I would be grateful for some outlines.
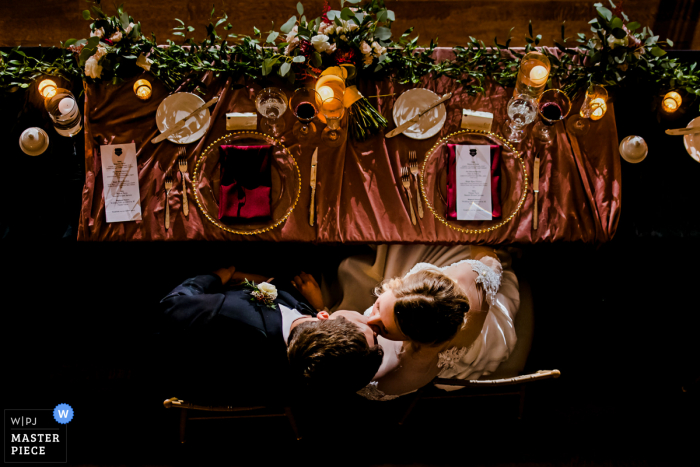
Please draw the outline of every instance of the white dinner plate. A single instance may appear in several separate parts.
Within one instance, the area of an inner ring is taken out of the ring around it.
[[[181,119],[186,117],[189,114],[205,103],[201,98],[191,93],[182,92],[171,95],[165,98],[160,104],[157,110],[156,117],[157,126],[161,133],[166,131]],[[178,144],[188,144],[201,138],[205,133],[210,123],[210,116],[209,109],[205,109],[187,120],[184,127],[180,131],[169,136],[167,139],[172,142]]]
[[[683,135],[683,139],[685,147],[688,153],[692,158],[698,162],[700,162],[700,134]],[[695,119],[691,120],[687,127],[687,128],[696,127],[700,127],[700,117],[696,117]]]
[[[440,98],[437,94],[427,89],[419,88],[406,91],[397,99],[393,109],[393,118],[396,125],[398,126],[409,120],[428,107]],[[429,138],[437,134],[443,126],[446,120],[446,111],[444,102],[421,117],[418,123],[413,125],[402,133],[410,138],[420,140]]]

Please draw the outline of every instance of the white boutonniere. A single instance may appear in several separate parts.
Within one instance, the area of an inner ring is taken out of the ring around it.
[[[244,287],[251,289],[251,301],[256,302],[260,302],[272,309],[276,309],[274,301],[277,297],[277,290],[275,286],[267,282],[263,282],[257,285],[256,284],[245,279],[244,282]]]

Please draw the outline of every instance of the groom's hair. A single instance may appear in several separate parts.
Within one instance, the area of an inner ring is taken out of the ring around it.
[[[394,305],[394,314],[397,325],[404,335],[417,344],[432,345],[444,343],[453,337],[463,325],[465,316],[469,309],[469,302],[466,296],[457,283],[439,270],[424,269],[402,278],[397,278],[386,281],[375,290],[376,295],[390,290],[397,299]]]
[[[292,376],[300,388],[313,391],[322,391],[332,394],[355,392],[367,385],[378,370],[382,362],[383,352],[379,345],[370,346],[363,331],[354,323],[342,317],[334,319],[302,322],[293,329],[289,337],[288,355]]]

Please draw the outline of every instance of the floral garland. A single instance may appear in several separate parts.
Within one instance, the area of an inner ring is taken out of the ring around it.
[[[475,94],[483,92],[485,79],[491,79],[504,86],[514,86],[522,53],[510,49],[510,38],[502,45],[495,38],[493,46],[487,47],[483,41],[471,38],[465,47],[454,47],[455,59],[435,63],[432,55],[437,45],[433,40],[427,48],[419,46],[411,28],[396,40],[392,39],[391,25],[395,19],[394,13],[386,8],[383,0],[371,0],[359,6],[360,0],[340,0],[340,10],[333,10],[327,2],[319,17],[308,21],[301,3],[297,3],[297,13],[278,29],[263,33],[255,27],[253,36],[219,35],[218,27],[230,32],[232,28],[225,13],[215,19],[213,9],[205,40],[198,42],[186,36],[195,29],[181,22],[173,34],[183,37],[183,44],[167,41],[168,47],[158,47],[155,36],[148,38],[141,33],[141,25],[118,6],[116,16],[110,17],[103,12],[99,0],[94,0],[94,5],[82,15],[90,22],[90,38],[78,40],[71,39],[62,44],[64,51],[53,61],[28,57],[18,48],[0,54],[0,92],[11,92],[26,87],[41,75],[58,75],[70,79],[102,80],[114,83],[133,75],[141,68],[149,70],[171,90],[183,86],[203,91],[200,75],[207,71],[239,78],[245,76],[254,79],[275,74],[293,82],[298,79],[317,76],[325,67],[351,64],[357,78],[379,79],[387,76],[401,83],[419,83],[425,75],[446,76],[459,81],[466,93]],[[570,95],[574,95],[591,84],[601,84],[612,88],[638,84],[655,93],[677,90],[694,99],[700,94],[700,73],[695,64],[687,64],[668,57],[664,48],[674,45],[671,40],[662,41],[648,28],[630,20],[622,10],[622,2],[616,5],[610,0],[610,9],[599,3],[595,4],[597,15],[591,22],[592,35],[581,34],[573,41],[565,37],[565,29],[555,45],[562,53],[557,57],[539,45],[543,36],[534,34],[530,25],[525,52],[536,49],[548,55],[552,64],[550,78]]]

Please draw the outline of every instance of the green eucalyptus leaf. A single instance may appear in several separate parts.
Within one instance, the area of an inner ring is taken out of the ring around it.
[[[387,10],[387,19],[390,21],[395,21],[395,15],[393,11],[391,10]]]
[[[355,16],[354,12],[349,8],[345,8],[341,11],[340,15],[341,19],[348,21]]]
[[[327,12],[327,16],[329,20],[333,21],[335,18],[340,16],[340,11],[334,10],[330,10]]]
[[[293,62],[298,63],[302,63],[306,60],[305,56],[301,55],[300,55],[293,57]]]
[[[377,21],[380,22],[386,22],[387,18],[387,10],[385,9],[381,9],[377,14]]]
[[[617,39],[624,39],[627,35],[627,34],[624,30],[620,28],[617,28],[612,30],[612,35]]]
[[[314,52],[311,58],[314,66],[319,67],[322,65],[322,59],[321,55],[317,52]]]
[[[296,7],[298,12],[300,16],[304,14],[304,10],[303,6],[301,2],[298,2]]]
[[[268,36],[266,40],[267,43],[273,43],[273,45],[275,41],[279,35],[279,33],[275,31],[272,31]]]
[[[379,39],[382,40],[389,40],[391,37],[391,31],[389,28],[383,27],[377,27],[375,31],[374,37]]]
[[[285,62],[281,65],[279,73],[282,77],[286,76],[289,72],[291,68],[291,64],[289,62]]]
[[[83,10],[82,12],[82,16],[84,20],[89,20],[91,19],[91,15],[89,10]]]
[[[256,35],[257,36],[261,34],[260,30],[256,27],[255,26],[253,27],[254,35]]]
[[[666,39],[667,44],[671,47],[675,46],[674,45],[673,41],[670,39]]]
[[[657,46],[656,46],[651,49],[651,54],[655,56],[656,57],[660,57],[664,55],[666,55],[666,51]]]
[[[632,22],[627,24],[627,28],[628,30],[633,32],[634,31],[640,27],[641,27],[641,24],[637,22]]]
[[[612,12],[607,8],[601,6],[596,8],[597,11],[599,15],[607,21],[611,21],[612,17]]]
[[[280,28],[280,32],[284,34],[288,34],[293,28],[296,23],[297,19],[297,17],[295,16],[291,16]]]

